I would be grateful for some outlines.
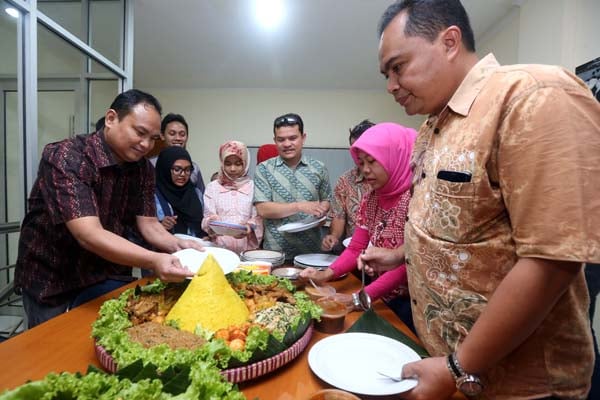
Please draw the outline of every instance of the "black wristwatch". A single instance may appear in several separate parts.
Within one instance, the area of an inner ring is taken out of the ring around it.
[[[455,352],[447,356],[447,366],[456,383],[456,386],[459,391],[468,396],[475,396],[481,393],[484,387],[480,379],[477,375],[466,373],[462,368],[459,363]]]

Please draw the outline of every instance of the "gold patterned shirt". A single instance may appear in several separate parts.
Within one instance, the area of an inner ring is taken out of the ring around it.
[[[405,235],[409,286],[416,329],[430,354],[439,356],[453,352],[464,339],[498,286],[519,258],[526,257],[582,262],[600,260],[600,105],[581,81],[564,69],[539,65],[500,66],[490,53],[471,70],[440,114],[429,117],[420,130],[411,161],[414,169],[413,192]],[[593,362],[593,348],[588,316],[589,300],[582,270],[538,329],[515,350],[483,376],[486,387],[481,399],[524,399],[554,395],[563,398],[585,398],[589,385]]]

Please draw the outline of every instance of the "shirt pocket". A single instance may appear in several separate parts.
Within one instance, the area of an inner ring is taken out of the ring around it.
[[[475,198],[475,186],[472,181],[464,182],[455,182],[435,177],[432,182],[429,193],[427,218],[425,218],[425,224],[426,228],[432,237],[439,239],[456,243],[462,243],[469,235],[469,233],[473,226],[473,210]]]

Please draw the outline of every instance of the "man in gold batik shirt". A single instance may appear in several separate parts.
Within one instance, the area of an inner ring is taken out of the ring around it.
[[[406,228],[405,254],[414,321],[419,337],[433,357],[404,366],[403,376],[418,376],[419,385],[402,398],[444,399],[458,388],[465,394],[484,399],[585,399],[589,390],[594,358],[588,315],[589,300],[581,263],[600,261],[600,106],[583,83],[563,68],[538,65],[500,66],[492,54],[478,60],[468,17],[458,0],[403,1],[390,6],[382,18],[379,56],[381,70],[388,80],[388,90],[409,114],[429,114],[419,133],[412,160],[414,170],[413,191]],[[366,262],[383,262],[384,254],[367,254],[361,257]]]

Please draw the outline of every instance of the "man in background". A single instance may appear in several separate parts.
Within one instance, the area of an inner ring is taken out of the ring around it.
[[[322,162],[302,154],[302,150],[306,137],[303,121],[299,115],[290,113],[276,118],[273,125],[274,139],[279,155],[263,162],[257,166],[254,178],[255,186],[254,201],[258,214],[264,219],[265,231],[262,248],[284,252],[286,260],[291,261],[297,254],[314,253],[319,252],[321,241],[320,226],[294,233],[277,230],[284,224],[300,221],[309,217],[320,218],[326,216],[329,209],[331,193],[328,171]]]
[[[600,106],[582,82],[563,68],[538,65],[500,66],[491,53],[479,61],[468,16],[459,0],[406,0],[393,3],[381,17],[379,57],[381,73],[387,78],[387,90],[409,115],[420,114],[428,116],[419,133],[412,159],[414,172],[413,193],[405,229],[405,254],[415,327],[431,358],[404,365],[402,375],[418,377],[418,385],[402,397],[408,399],[447,399],[457,388],[467,395],[493,399],[585,399],[589,390],[594,358],[588,315],[589,299],[581,263],[600,261],[600,194],[600,165],[596,162],[600,146]],[[361,262],[397,261],[380,253],[361,256]]]
[[[332,251],[338,254],[344,249],[340,244],[340,240],[351,237],[354,231],[358,211],[363,195],[369,191],[370,187],[364,178],[359,167],[355,166],[347,171],[339,177],[334,189],[334,195],[331,209],[329,214],[332,219],[329,232],[323,239],[321,247],[323,251]],[[350,146],[368,129],[376,124],[367,119],[362,121],[350,130],[349,141]]]
[[[187,247],[203,248],[194,242],[178,239],[167,232],[157,220],[154,202],[154,169],[144,157],[152,148],[159,135],[161,105],[152,95],[136,90],[130,90],[118,95],[106,113],[103,130],[87,135],[82,135],[47,145],[42,154],[37,177],[28,200],[28,211],[22,223],[15,277],[15,288],[21,292],[30,328],[84,302],[127,283],[121,277],[132,274],[130,266],[138,266],[151,270],[163,281],[180,281],[193,274],[181,266],[178,258],[172,255],[148,250],[132,243],[122,237],[126,230],[136,226],[146,241],[162,251],[171,253]]]
[[[183,116],[179,114],[169,113],[163,119],[161,123],[161,139],[164,141],[165,147],[174,146],[178,146],[186,148],[187,142],[189,138],[189,131],[188,124]],[[198,164],[192,161],[193,170],[190,176],[190,179],[194,186],[198,188],[202,194],[204,194],[205,186],[201,172]],[[157,156],[150,158],[152,165],[156,165]]]

